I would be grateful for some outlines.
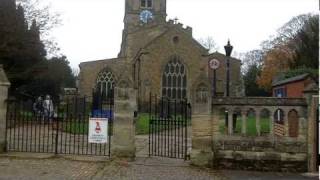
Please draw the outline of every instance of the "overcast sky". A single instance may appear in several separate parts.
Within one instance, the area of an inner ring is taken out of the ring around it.
[[[277,29],[293,17],[300,14],[318,11],[318,0],[167,0],[167,10],[168,18],[172,19],[177,17],[180,22],[193,28],[193,35],[195,39],[204,38],[211,35],[220,48],[219,52],[224,52],[223,48],[229,37],[233,46],[235,52],[242,53],[259,48],[262,41],[268,39],[269,36],[275,34]],[[80,62],[110,58],[116,58],[120,48],[122,36],[124,10],[124,4],[125,0],[45,0],[51,3],[52,9],[60,13],[63,21],[63,25],[55,29],[52,34],[61,49],[62,53],[67,56],[73,68],[77,68]]]

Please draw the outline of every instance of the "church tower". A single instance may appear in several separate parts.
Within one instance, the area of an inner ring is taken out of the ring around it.
[[[144,46],[148,42],[154,38],[156,38],[152,36],[158,36],[154,33],[150,36],[145,34],[139,35],[139,32],[149,29],[145,27],[159,27],[164,24],[166,24],[166,0],[125,0],[125,7],[124,26],[120,54],[119,52],[118,57],[125,57],[129,56],[130,57],[135,55],[138,49]]]
[[[166,19],[166,0],[126,0],[125,3],[125,15],[124,19],[125,29],[130,30],[132,27],[137,26],[141,26],[145,24],[151,23],[162,24],[160,23],[165,23]]]

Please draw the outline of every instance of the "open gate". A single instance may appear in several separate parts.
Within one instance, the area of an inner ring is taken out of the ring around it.
[[[21,152],[44,153],[67,154],[82,155],[105,156],[110,156],[113,118],[113,99],[100,98],[82,97],[68,99],[62,102],[53,103],[53,110],[49,112],[39,110],[40,106],[37,108],[37,103],[33,100],[26,100],[22,101],[12,100],[8,101],[6,129],[7,152]],[[88,142],[89,120],[90,117],[103,118],[108,118],[108,144],[93,144]]]
[[[187,159],[188,154],[188,150],[191,146],[190,138],[188,138],[188,128],[191,123],[191,107],[187,99],[177,100],[169,99],[164,97],[160,98],[156,96],[150,96],[149,125],[149,156],[156,156],[172,158],[183,159]]]

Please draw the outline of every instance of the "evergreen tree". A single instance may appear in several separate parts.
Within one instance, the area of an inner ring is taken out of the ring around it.
[[[40,28],[41,24],[36,21],[37,17],[29,16],[35,19],[26,19],[26,13],[23,7],[19,5],[17,7],[15,0],[0,0],[0,64],[3,64],[11,85],[9,92],[10,94],[15,96],[26,95],[30,97],[33,97],[41,95],[49,94],[56,98],[61,93],[61,89],[65,87],[75,87],[75,78],[73,75],[66,57],[56,57],[49,60],[46,59],[46,52],[44,44],[40,37]],[[41,13],[41,10],[36,12]],[[28,22],[32,22],[29,25]]]
[[[49,94],[50,95],[55,99],[57,99],[61,93],[63,88],[66,87],[75,87],[75,78],[69,65],[68,59],[64,56],[62,57],[55,57],[45,62],[47,68],[46,71],[41,73],[41,76],[36,76],[32,82],[33,83],[29,84],[23,88],[23,91],[29,94],[34,97],[41,95]]]
[[[261,89],[257,83],[257,77],[260,75],[261,71],[261,67],[260,67],[256,64],[252,64],[250,65],[249,65],[248,69],[245,75],[244,76],[245,88],[246,92],[246,96],[256,96],[254,97],[261,96],[269,96],[270,94],[262,88]]]
[[[305,67],[307,68],[318,69],[319,65],[319,15],[314,15],[309,17],[309,18],[305,23],[303,27],[298,31],[294,39],[296,43],[296,47],[295,52],[296,56],[294,60],[294,64],[295,68],[300,68]]]
[[[39,68],[39,64],[42,64],[45,59],[45,51],[44,46],[40,39],[40,33],[35,20],[32,24],[29,29],[29,27],[24,15],[24,9],[20,6],[17,7],[14,0],[4,0],[0,4],[0,20],[1,24],[0,29],[0,64],[3,64],[8,77],[11,83],[10,93],[13,94],[20,93],[21,87],[31,82],[35,74]]]

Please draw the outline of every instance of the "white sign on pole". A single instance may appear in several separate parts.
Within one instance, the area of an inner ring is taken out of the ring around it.
[[[104,144],[108,142],[108,118],[90,118],[89,123],[89,132],[88,139],[89,143]]]
[[[215,70],[219,68],[220,64],[219,60],[215,59],[211,59],[213,60],[210,60],[209,65],[210,68]]]

